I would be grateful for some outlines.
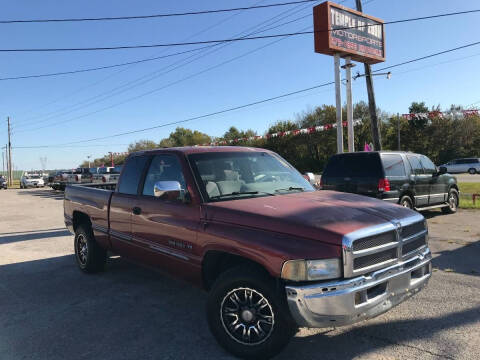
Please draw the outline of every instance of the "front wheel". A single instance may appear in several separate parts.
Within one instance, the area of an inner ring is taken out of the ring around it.
[[[268,359],[279,353],[287,344],[296,331],[296,327],[289,312],[285,293],[278,289],[275,283],[269,276],[258,269],[247,266],[241,266],[226,271],[217,279],[210,292],[207,304],[207,316],[210,329],[219,344],[235,356],[250,359]]]
[[[75,233],[74,243],[76,259],[78,265],[81,270],[87,273],[93,273],[102,271],[105,266],[107,255],[106,251],[96,242],[91,227],[83,225],[79,225]]]
[[[470,168],[468,171],[468,173],[473,175],[477,173],[475,172],[477,172],[475,168]]]
[[[458,191],[454,189],[450,189],[449,193],[448,194],[448,198],[447,203],[448,201],[448,206],[442,208],[442,212],[445,214],[451,214],[457,212],[458,207],[459,203],[459,196]]]

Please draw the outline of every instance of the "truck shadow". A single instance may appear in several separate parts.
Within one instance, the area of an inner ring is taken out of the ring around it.
[[[59,229],[43,230],[31,232],[21,233],[6,233],[4,234],[0,233],[0,244],[6,244],[10,243],[23,241],[43,239],[50,238],[65,236],[70,236],[71,234],[69,231],[65,229]]]
[[[57,200],[63,200],[64,198],[64,194],[63,192],[45,188],[46,189],[38,189],[32,190],[28,189],[22,190],[18,190],[17,193],[18,195],[27,196],[33,196],[43,198],[49,198]]]
[[[452,250],[444,250],[435,254],[436,255],[433,260],[433,267],[444,271],[451,272],[460,273],[468,275],[480,276],[480,240],[479,240],[470,244],[462,246]]]
[[[185,283],[162,276],[153,271],[136,266],[118,257],[110,258],[105,272],[89,276],[77,269],[72,255],[0,266],[0,331],[2,358],[8,359],[29,358],[34,354],[35,359],[134,359],[168,359],[191,358],[196,359],[231,358],[216,343],[209,331],[205,317],[206,293]],[[296,337],[281,355],[279,359],[317,358],[319,353],[323,359],[350,358],[414,339],[430,338],[438,332],[479,321],[480,313],[479,307],[434,318],[401,320],[355,327],[333,337],[326,332],[305,337]]]
[[[435,337],[437,333],[478,322],[480,315],[480,307],[475,307],[470,309],[451,313],[438,317],[423,319],[398,320],[380,324],[376,323],[369,326],[368,322],[361,326],[355,326],[349,330],[333,336],[329,335],[328,331],[315,335],[304,337],[295,337],[289,347],[283,353],[279,355],[277,359],[306,358],[312,358],[312,354],[322,354],[322,359],[350,359],[390,347],[418,339]],[[429,347],[429,355],[450,358],[450,356],[440,353],[432,353]],[[423,351],[420,346],[418,350]]]

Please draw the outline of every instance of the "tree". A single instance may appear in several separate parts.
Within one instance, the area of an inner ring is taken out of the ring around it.
[[[175,131],[171,133],[168,138],[165,138],[160,141],[160,147],[173,147],[188,146],[199,145],[212,142],[212,138],[208,135],[197,130],[193,131],[192,130],[180,127],[177,127]]]
[[[144,150],[149,150],[154,149],[159,147],[159,146],[156,142],[149,140],[143,139],[145,140],[141,140],[131,143],[128,147],[128,153]]]

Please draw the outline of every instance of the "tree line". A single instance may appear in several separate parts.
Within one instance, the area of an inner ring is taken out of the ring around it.
[[[382,150],[398,150],[415,152],[427,155],[438,165],[456,158],[480,156],[480,117],[475,115],[466,117],[444,116],[436,115],[429,118],[419,117],[408,120],[398,115],[391,116],[379,109]],[[228,145],[260,147],[277,152],[302,172],[310,171],[320,173],[331,155],[336,154],[336,129],[298,135],[236,142]],[[211,136],[202,132],[181,127],[177,127],[168,137],[157,141],[143,139],[130,144],[127,153],[163,147],[191,146],[226,140],[231,140],[256,136],[256,132],[250,129],[242,130],[232,127],[220,137]],[[336,108],[330,105],[323,105],[296,115],[294,119],[280,120],[268,127],[267,134],[336,123]],[[361,124],[355,127],[355,151],[363,151],[365,143],[371,143],[372,139],[368,106],[364,101],[354,105],[354,119],[362,119]],[[438,106],[430,109],[422,102],[413,102],[409,108],[409,113],[422,113],[441,110]],[[94,167],[110,164],[110,154],[92,161]],[[126,155],[114,156],[114,165],[121,165],[125,161]],[[462,110],[461,106],[452,105],[449,110]],[[344,144],[346,149],[347,131],[344,127]],[[87,160],[80,166],[88,166]],[[400,148],[398,141],[398,134],[400,134]],[[346,122],[346,110],[343,115]]]

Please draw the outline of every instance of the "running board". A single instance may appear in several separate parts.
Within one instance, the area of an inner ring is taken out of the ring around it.
[[[433,209],[447,207],[450,205],[448,203],[445,203],[441,204],[432,206],[424,207],[415,207],[415,210],[420,211]]]

